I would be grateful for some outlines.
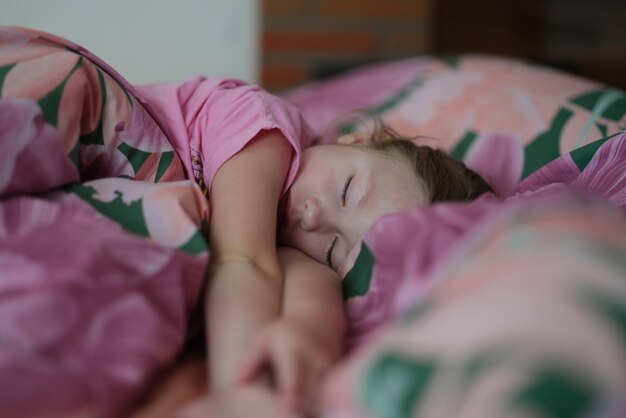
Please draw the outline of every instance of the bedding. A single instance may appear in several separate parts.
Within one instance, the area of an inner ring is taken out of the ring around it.
[[[444,149],[484,176],[497,192],[470,204],[443,204],[382,217],[369,231],[349,264],[343,265],[343,287],[350,324],[349,353],[324,386],[324,417],[496,416],[623,417],[626,388],[626,265],[626,174],[626,95],[619,90],[544,67],[495,57],[463,56],[459,57],[424,57],[367,67],[327,81],[305,85],[282,96],[301,110],[324,142],[368,123],[350,112],[356,108],[371,109],[403,135],[423,135],[417,140]],[[136,97],[134,87],[93,54],[70,42],[39,32],[0,28],[0,382],[0,416],[126,416],[162,371],[172,363],[182,348],[199,295],[209,254],[204,234],[210,211],[200,188],[184,178],[183,167],[155,116]]]
[[[184,179],[181,163],[159,126],[132,94],[132,89],[115,72],[86,58],[77,46],[46,34],[2,28],[0,32],[0,381],[0,417],[124,417],[153,378],[174,360],[185,341],[189,320],[197,302],[208,258],[204,229],[210,212],[205,198],[194,183]]]
[[[497,196],[485,196],[472,203],[442,204],[383,217],[370,229],[342,271],[352,353],[329,379],[325,389],[325,417],[478,417],[527,416],[572,417],[584,416],[621,417],[626,412],[625,271],[626,149],[626,95],[619,90],[544,67],[494,57],[466,56],[449,59],[426,57],[367,67],[331,80],[307,85],[283,95],[299,106],[325,143],[338,134],[366,128],[367,118],[349,113],[350,98],[360,107],[378,114],[390,127],[418,142],[444,149],[482,175],[491,184]]]
[[[385,243],[373,243],[374,272],[365,301],[353,299],[352,304],[359,304],[361,326],[372,311],[385,311],[373,299],[391,300],[390,312],[381,312],[391,320],[382,322],[378,332],[333,373],[325,388],[325,417],[495,417],[623,417],[626,410],[626,282],[626,221],[623,210],[586,196],[552,191],[548,194],[524,199],[504,206],[483,200],[473,207],[470,217],[462,207],[438,208],[439,215],[427,234],[437,245],[453,236],[466,235],[460,244],[447,250],[445,262],[420,270],[421,257],[407,262],[407,253],[415,250],[414,239],[402,245],[385,235]],[[396,232],[409,230],[410,214],[400,214],[381,221],[380,227]],[[475,221],[481,215],[484,219],[467,231],[459,231],[459,219]],[[403,279],[395,288],[382,290],[394,277]]]

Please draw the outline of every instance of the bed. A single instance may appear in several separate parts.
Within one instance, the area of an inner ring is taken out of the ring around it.
[[[621,417],[626,415],[626,139],[626,94],[618,89],[538,65],[499,57],[463,55],[422,57],[364,67],[326,81],[307,84],[282,95],[301,110],[323,142],[364,126],[355,109],[372,110],[399,132],[447,151],[483,176],[496,192],[471,204],[451,203],[384,216],[369,230],[354,258],[341,273],[349,324],[349,351],[323,387],[323,416],[332,418],[463,416]],[[0,310],[0,416],[76,416],[168,416],[169,406],[158,404],[159,393],[181,391],[181,400],[199,388],[175,368],[164,386],[153,386],[180,356],[188,340],[209,256],[205,235],[210,210],[199,186],[184,178],[181,163],[160,126],[159,117],[145,108],[133,87],[97,56],[66,40],[39,31],[0,29]]]

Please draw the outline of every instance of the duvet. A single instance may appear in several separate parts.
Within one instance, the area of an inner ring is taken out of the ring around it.
[[[104,64],[96,65],[75,45],[42,33],[2,28],[0,32],[0,382],[0,417],[123,417],[155,375],[174,360],[185,341],[189,320],[198,299],[208,258],[204,229],[208,216],[207,201],[194,183],[184,179],[182,166],[159,126],[132,94],[125,82]]]

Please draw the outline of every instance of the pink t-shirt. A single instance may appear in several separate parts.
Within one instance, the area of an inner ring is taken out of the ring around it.
[[[142,102],[159,122],[184,164],[186,173],[189,178],[202,179],[209,191],[216,173],[223,163],[238,152],[262,130],[279,129],[293,147],[292,159],[283,192],[291,185],[299,166],[301,148],[311,145],[313,138],[311,129],[294,106],[254,85],[249,85],[240,80],[224,78],[209,78],[198,76],[179,84],[159,84],[136,86],[136,92]]]

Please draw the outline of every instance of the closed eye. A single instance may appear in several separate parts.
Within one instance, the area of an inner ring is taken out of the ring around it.
[[[346,201],[346,197],[348,189],[354,177],[353,175],[349,177],[348,178],[345,183],[344,186],[341,197],[342,205],[343,206],[345,206]]]
[[[332,253],[337,242],[337,237],[335,236],[330,246],[327,250],[325,254],[325,260],[327,265],[332,268]]]

